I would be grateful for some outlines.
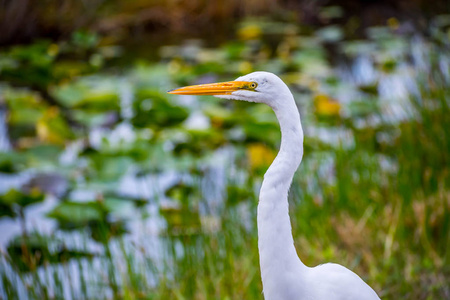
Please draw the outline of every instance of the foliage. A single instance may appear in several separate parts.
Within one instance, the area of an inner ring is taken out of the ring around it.
[[[368,28],[366,41],[353,40],[348,28],[335,25],[306,29],[296,24],[262,19],[248,19],[237,27],[236,40],[209,49],[194,41],[159,48],[161,59],[157,62],[137,57],[126,58],[130,63],[123,68],[120,47],[106,45],[105,38],[88,32],[77,32],[67,41],[55,42],[41,41],[4,50],[0,54],[1,95],[0,122],[5,122],[11,146],[0,153],[0,175],[10,178],[37,171],[35,178],[24,183],[6,187],[0,198],[1,216],[14,218],[22,224],[22,234],[8,241],[0,263],[0,298],[71,298],[166,299],[262,299],[258,262],[256,215],[257,197],[263,174],[275,155],[279,145],[280,135],[275,117],[268,107],[242,102],[220,101],[212,98],[174,97],[164,92],[178,85],[225,80],[256,70],[265,70],[278,73],[291,89],[298,103],[305,132],[304,160],[292,185],[290,196],[290,212],[295,242],[300,256],[307,265],[315,265],[328,261],[338,262],[356,271],[385,299],[441,299],[449,296],[450,276],[448,246],[450,242],[449,162],[450,144],[449,130],[450,68],[448,29],[443,15],[430,28],[427,35],[404,36],[393,19],[384,27]],[[47,233],[29,232],[29,218],[37,214],[34,208],[49,204],[39,222],[53,221],[54,227]],[[339,10],[327,9],[324,14],[339,15]]]

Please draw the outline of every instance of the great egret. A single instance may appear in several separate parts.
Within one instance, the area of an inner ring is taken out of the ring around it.
[[[171,90],[167,93],[186,95],[212,95],[219,98],[238,100],[267,104],[273,109],[279,122],[282,135],[280,150],[275,159],[265,174],[260,192],[257,215],[258,235],[258,243],[260,259],[260,265],[264,296],[266,300],[291,300],[295,299],[316,300],[371,300],[380,299],[373,289],[362,280],[357,274],[338,264],[329,263],[310,268],[304,265],[298,256],[294,245],[288,209],[288,191],[295,173],[302,159],[303,151],[303,133],[299,113],[292,94],[286,84],[274,74],[266,72],[255,72],[235,79],[235,81],[189,86]]]

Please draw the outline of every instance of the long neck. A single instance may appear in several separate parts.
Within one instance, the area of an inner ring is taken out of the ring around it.
[[[260,193],[257,218],[258,226],[258,241],[262,281],[265,295],[270,290],[271,286],[286,283],[285,274],[295,274],[301,277],[302,270],[306,268],[297,255],[293,240],[288,208],[288,191],[294,175],[301,161],[303,153],[303,132],[297,107],[290,93],[277,101],[273,109],[278,119],[282,135],[280,151],[265,175]]]

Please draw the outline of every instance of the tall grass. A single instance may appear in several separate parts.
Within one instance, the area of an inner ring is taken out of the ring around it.
[[[398,124],[362,129],[357,129],[344,123],[337,125],[352,132],[354,147],[338,146],[334,148],[321,149],[308,140],[304,160],[294,180],[290,195],[290,212],[295,242],[299,256],[308,265],[312,266],[329,261],[345,265],[359,274],[385,299],[446,299],[450,297],[450,199],[449,186],[450,120],[449,116],[450,82],[447,71],[432,61],[427,71],[416,76],[418,92],[410,98],[411,116]],[[211,228],[202,225],[201,229],[181,231],[174,235],[168,230],[155,240],[132,241],[127,237],[100,240],[99,246],[104,250],[90,258],[73,259],[61,264],[48,263],[27,272],[17,271],[15,262],[5,253],[1,253],[0,272],[0,294],[10,299],[100,299],[104,298],[127,299],[262,299],[257,242],[256,215],[257,191],[262,178],[246,169],[248,179],[236,182],[235,173],[227,169],[227,184],[243,186],[249,192],[244,202],[230,198],[242,196],[229,190],[223,197],[219,216],[210,216],[217,224]],[[208,205],[203,194],[198,201],[199,206]],[[238,157],[232,164],[238,166],[245,157]],[[196,180],[197,189],[202,189],[201,180]],[[389,136],[388,140],[377,138],[382,134]]]

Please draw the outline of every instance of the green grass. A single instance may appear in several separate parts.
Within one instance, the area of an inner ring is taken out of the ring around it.
[[[448,248],[450,244],[450,194],[448,188],[448,157],[449,149],[448,86],[446,90],[430,90],[419,100],[413,99],[419,118],[404,122],[398,127],[389,129],[398,132],[393,143],[380,153],[375,153],[370,145],[361,146],[357,140],[354,149],[341,148],[334,151],[325,151],[320,155],[305,152],[305,161],[295,178],[291,191],[290,212],[297,251],[306,264],[313,266],[330,260],[347,266],[359,274],[385,299],[443,299],[449,296],[450,273]],[[162,259],[157,261],[147,258],[146,250],[137,245],[128,245],[126,239],[119,238],[119,251],[113,256],[107,243],[105,254],[100,257],[102,269],[95,268],[91,260],[70,264],[81,270],[87,269],[91,278],[80,276],[82,297],[89,297],[93,283],[103,296],[108,289],[115,298],[126,299],[262,299],[258,261],[255,212],[257,201],[256,194],[248,202],[251,219],[242,221],[236,205],[225,207],[220,216],[219,230],[211,233],[203,232],[163,237]],[[60,298],[67,287],[49,265],[39,268],[44,275],[38,276],[36,272],[18,273],[10,269],[13,263],[4,256],[0,271],[4,291],[10,299],[17,299],[22,283],[31,298]],[[330,158],[333,162],[334,182],[330,184],[310,162]],[[384,169],[378,161],[384,155],[396,167],[394,171]],[[248,188],[261,181],[257,178],[243,183]],[[54,282],[52,293],[43,279],[48,278]],[[155,285],[149,284],[149,274],[155,277]],[[252,224],[248,230],[243,222]],[[66,272],[70,281],[70,272]]]
[[[266,165],[250,166],[247,147],[254,142],[264,145],[269,153],[276,145],[279,134],[273,120],[261,106],[236,103],[223,105],[200,102],[214,129],[185,131],[180,124],[189,112],[178,108],[175,118],[170,118],[176,105],[160,91],[147,90],[149,82],[139,79],[138,72],[153,74],[151,83],[157,85],[163,80],[185,83],[203,74],[177,57],[171,63],[181,70],[171,78],[168,71],[139,65],[131,76],[136,83],[136,95],[140,102],[135,108],[139,113],[132,122],[136,132],[143,135],[132,145],[107,146],[98,150],[86,146],[80,156],[91,164],[86,167],[65,167],[62,171],[70,180],[71,188],[109,190],[130,164],[140,165],[142,174],[158,174],[163,167],[190,174],[192,181],[182,181],[165,193],[180,205],[176,209],[164,207],[158,199],[145,199],[152,204],[160,206],[159,217],[166,222],[167,228],[161,227],[157,237],[147,233],[147,221],[157,216],[148,212],[143,199],[131,199],[138,210],[134,217],[144,231],[136,241],[123,234],[125,224],[112,218],[117,212],[112,209],[119,201],[116,196],[102,192],[89,202],[73,203],[64,197],[51,215],[60,223],[57,231],[49,236],[24,230],[23,236],[9,244],[16,250],[0,254],[0,293],[11,299],[85,299],[263,299],[258,256],[256,218],[258,191]],[[314,85],[339,85],[339,79],[315,77],[308,73],[309,49],[290,49],[292,56],[274,67],[263,60],[254,67],[292,70],[300,67],[303,73],[284,74],[284,80],[290,80],[297,99],[308,98],[307,102],[299,102],[306,134],[304,160],[293,181],[289,199],[294,238],[298,253],[305,264],[313,266],[327,262],[336,262],[354,270],[385,299],[450,299],[450,172],[450,82],[438,62],[442,49],[437,44],[429,52],[428,71],[416,70],[414,79],[419,92],[410,98],[411,116],[394,124],[388,122],[358,127],[357,120],[369,121],[372,117],[384,118],[375,87],[363,87],[366,98],[353,100],[363,106],[357,114],[324,116],[317,112],[311,103],[319,97]],[[55,154],[26,144],[35,129],[33,124],[10,121],[10,125],[18,130],[11,138],[25,149],[18,149],[13,160],[7,157],[0,165],[14,173],[25,166],[38,168],[43,161],[45,171],[55,165]],[[235,156],[226,160],[224,193],[215,197],[216,207],[206,199],[216,177],[210,175],[211,152],[221,146],[233,147]],[[25,206],[42,200],[43,196],[16,192],[2,197],[2,213],[23,220]],[[351,137],[350,147],[344,139],[336,145],[329,145],[308,134],[308,128],[314,126],[347,131]],[[40,115],[50,104],[21,95],[22,103],[37,120],[63,123],[64,117],[57,113]],[[103,105],[80,108],[67,102],[66,112],[87,113],[75,120],[87,128],[99,120],[89,117],[104,109]],[[82,94],[90,92],[90,86],[80,82],[81,90],[59,89],[63,99],[83,99]],[[140,107],[150,96],[154,115],[162,118],[154,123]],[[312,82],[308,92],[300,92],[308,80],[296,81],[294,77],[301,75]],[[75,252],[59,239],[62,235],[77,245]],[[244,132],[241,140],[229,132],[235,127]],[[7,103],[12,111],[16,97],[7,94]],[[175,145],[172,153],[161,145],[168,140]],[[234,46],[246,56],[245,45]],[[312,55],[320,66],[325,58]],[[389,54],[388,50],[376,49],[375,54]],[[224,65],[224,77],[233,72]],[[379,72],[393,72],[394,65]],[[307,56],[295,59],[295,51]],[[159,186],[149,186],[148,190],[159,190]],[[97,251],[88,249],[95,242]],[[68,232],[76,232],[80,237],[71,236]],[[261,135],[261,127],[269,133]],[[67,140],[75,136],[67,134]]]

